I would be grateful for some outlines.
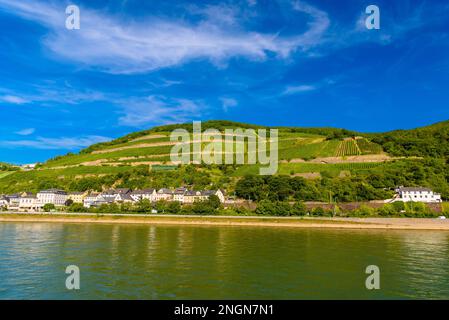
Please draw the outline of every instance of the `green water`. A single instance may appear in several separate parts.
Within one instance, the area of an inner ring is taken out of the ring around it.
[[[0,223],[0,299],[36,299],[212,299],[378,299],[449,298],[449,233],[425,231],[330,230],[248,227],[98,225],[31,223]],[[65,267],[76,264],[81,270],[81,290],[70,291],[65,288]],[[365,267],[376,264],[380,269],[381,290],[366,290],[365,285]]]

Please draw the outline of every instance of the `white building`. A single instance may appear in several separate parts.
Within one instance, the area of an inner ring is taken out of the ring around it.
[[[207,190],[202,192],[203,196],[204,196],[208,199],[211,195],[214,195],[218,197],[221,203],[224,203],[226,199],[225,198],[225,192],[219,189],[217,190]]]
[[[5,197],[8,201],[8,202],[7,206],[8,210],[12,210],[15,211],[19,210],[20,200],[21,196],[18,194],[14,194],[12,195],[8,195]]]
[[[434,193],[431,189],[427,188],[417,187],[403,187],[401,186],[395,190],[397,194],[393,201],[414,202],[418,202],[435,203],[442,202],[441,195],[437,193]]]
[[[97,201],[99,194],[100,193],[90,193],[86,195],[83,200],[83,206],[87,208],[90,208],[94,202],[95,203]]]
[[[67,194],[65,191],[56,189],[51,189],[47,190],[44,190],[37,193],[37,198],[40,204],[44,205],[47,204],[53,204],[56,206],[64,206],[67,199]]]
[[[163,188],[159,190],[158,190],[155,197],[155,201],[162,201],[160,200],[171,201],[173,198],[173,191],[169,189]]]
[[[181,203],[185,202],[184,201],[184,197],[187,191],[188,191],[187,188],[183,187],[179,188],[177,188],[173,193],[173,201],[177,201]]]
[[[26,195],[19,198],[19,210],[34,211],[38,211],[42,206],[42,204],[41,204],[36,196],[31,194],[32,195]]]
[[[130,193],[131,198],[132,198],[137,202],[141,200],[146,199],[152,202],[156,201],[156,196],[157,194],[155,189],[149,188],[151,189],[136,190]]]

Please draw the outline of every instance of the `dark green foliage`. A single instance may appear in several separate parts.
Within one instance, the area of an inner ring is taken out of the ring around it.
[[[396,156],[415,156],[441,158],[449,156],[449,121],[445,121],[433,125],[411,130],[398,130],[385,133],[373,134],[367,136],[372,137],[372,141],[382,146],[385,151]]]

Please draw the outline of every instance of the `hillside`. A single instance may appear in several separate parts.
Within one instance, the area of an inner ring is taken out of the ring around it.
[[[156,127],[152,129],[131,134],[112,141],[93,145],[77,154],[71,154],[49,160],[41,168],[50,168],[79,165],[91,166],[100,165],[108,165],[115,166],[119,165],[160,164],[170,164],[170,152],[175,142],[170,142],[170,131],[181,128],[191,131],[192,124],[181,124]],[[383,155],[382,148],[378,145],[371,142],[369,138],[359,136],[354,139],[349,131],[344,131],[346,135],[341,134],[341,129],[321,129],[279,128],[279,160],[295,161],[337,157],[372,155]],[[257,129],[263,127],[225,121],[209,121],[202,124],[203,131],[211,128],[215,128],[223,132],[225,128],[250,128]]]
[[[437,158],[449,157],[449,121],[444,121],[432,125],[410,130],[398,130],[382,133],[367,135],[374,142],[382,146],[385,151],[396,156],[409,156],[432,157],[439,157]]]
[[[448,142],[447,136],[449,125],[447,121],[430,126],[411,130],[399,130],[380,134],[364,134],[337,128],[303,128],[285,127],[279,128],[279,174],[308,180],[317,191],[313,198],[328,197],[319,193],[320,188],[331,188],[322,184],[329,180],[334,184],[332,188],[337,189],[336,184],[344,183],[349,188],[361,188],[366,185],[371,190],[358,195],[361,191],[341,191],[341,197],[348,200],[361,198],[372,199],[379,198],[385,188],[393,188],[399,184],[430,186],[441,192],[449,194],[448,180],[444,168],[448,163],[437,158],[447,158]],[[236,183],[242,176],[258,173],[258,165],[218,166],[187,166],[179,167],[170,161],[170,151],[174,144],[170,139],[170,131],[181,127],[191,132],[191,124],[161,126],[127,135],[109,142],[92,145],[76,154],[70,154],[50,159],[35,170],[14,172],[5,167],[0,173],[0,193],[24,191],[35,191],[46,188],[57,187],[75,191],[92,190],[101,190],[108,187],[124,186],[136,188],[147,187],[176,187],[184,185],[200,188],[224,188],[233,193]],[[202,123],[202,129],[215,128],[222,131],[227,128],[264,128],[260,126],[224,121],[210,121]]]

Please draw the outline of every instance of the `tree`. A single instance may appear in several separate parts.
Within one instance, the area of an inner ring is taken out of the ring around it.
[[[140,213],[144,213],[151,212],[152,207],[151,202],[147,199],[140,199],[136,206],[136,211]]]
[[[217,209],[221,207],[221,202],[218,196],[214,195],[210,195],[207,201],[207,202],[213,209]]]
[[[177,201],[171,201],[173,202],[169,202],[166,207],[167,213],[174,214],[178,214],[181,210],[181,204]]]
[[[67,199],[65,202],[65,206],[69,207],[70,206],[74,203],[72,199]]]
[[[307,208],[303,202],[295,202],[292,207],[290,212],[292,216],[301,216],[306,215],[307,211]]]
[[[48,203],[43,206],[43,210],[46,212],[49,212],[56,209],[55,205],[50,203]]]
[[[70,212],[86,212],[89,210],[81,204],[79,203],[74,203],[68,207],[67,211]]]

